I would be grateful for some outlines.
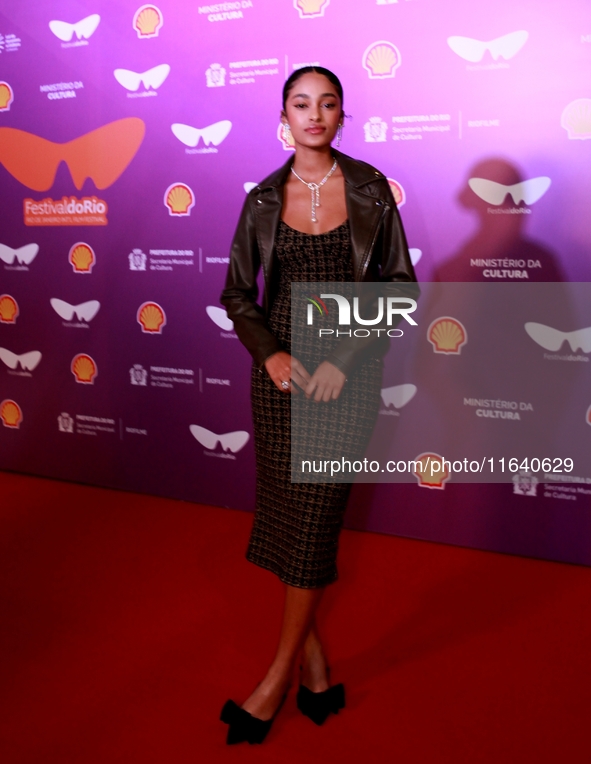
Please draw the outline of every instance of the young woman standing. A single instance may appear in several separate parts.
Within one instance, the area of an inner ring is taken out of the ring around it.
[[[321,67],[306,67],[294,72],[284,85],[281,118],[286,138],[291,134],[296,155],[249,193],[234,237],[226,285],[221,299],[241,341],[254,358],[251,393],[257,469],[257,494],[255,518],[247,552],[248,560],[275,573],[286,586],[283,620],[277,651],[263,679],[241,706],[228,700],[220,718],[229,725],[227,743],[263,741],[289,688],[296,663],[301,666],[298,708],[318,724],[345,705],[343,684],[330,686],[326,658],[314,616],[325,587],[337,579],[336,562],[338,540],[350,488],[348,483],[291,483],[291,443],[303,433],[291,431],[291,401],[311,411],[316,449],[333,448],[336,432],[342,453],[362,455],[373,429],[379,405],[383,343],[375,337],[356,343],[341,341],[329,343],[324,357],[299,351],[291,345],[291,282],[416,282],[399,216],[386,176],[369,165],[352,159],[331,148],[335,135],[339,142],[344,119],[342,86],[335,74]],[[263,268],[265,291],[262,306],[258,304],[257,273]]]

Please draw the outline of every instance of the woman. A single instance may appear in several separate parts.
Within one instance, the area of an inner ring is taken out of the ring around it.
[[[281,116],[285,138],[292,137],[296,155],[249,193],[235,234],[226,285],[221,299],[240,339],[253,357],[252,398],[257,466],[257,508],[247,554],[249,560],[275,573],[286,585],[285,606],[278,650],[265,676],[241,706],[228,700],[220,718],[229,725],[227,743],[263,741],[289,688],[298,656],[301,669],[297,707],[318,724],[345,705],[342,685],[330,686],[326,660],[314,616],[326,585],[337,579],[335,563],[339,533],[350,487],[349,483],[291,483],[291,438],[311,437],[300,429],[291,433],[291,398],[301,412],[312,409],[315,415],[303,418],[318,424],[311,435],[320,451],[330,445],[326,433],[340,432],[338,447],[345,453],[362,455],[375,421],[380,395],[382,342],[374,337],[367,340],[329,342],[326,357],[291,355],[290,282],[416,282],[400,220],[386,177],[371,166],[351,159],[330,147],[336,135],[339,142],[344,120],[342,87],[336,75],[321,67],[306,67],[295,71],[285,83]],[[262,266],[265,285],[263,307],[258,305],[257,273]]]

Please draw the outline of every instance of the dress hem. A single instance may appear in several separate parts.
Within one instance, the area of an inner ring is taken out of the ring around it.
[[[330,579],[323,583],[312,585],[303,585],[300,583],[294,583],[290,577],[279,573],[271,564],[266,564],[258,558],[256,560],[250,557],[248,551],[245,555],[246,560],[251,563],[276,575],[282,583],[296,588],[307,589],[316,589],[323,588],[337,581],[339,577],[338,574],[333,578]]]

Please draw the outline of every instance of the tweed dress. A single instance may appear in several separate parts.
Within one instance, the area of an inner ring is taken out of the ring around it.
[[[379,406],[382,365],[380,359],[370,359],[351,371],[338,399],[327,403],[310,401],[301,393],[295,396],[280,392],[265,371],[252,367],[251,396],[254,426],[257,479],[255,517],[246,554],[248,560],[275,573],[284,583],[301,588],[318,588],[334,582],[338,577],[336,562],[338,542],[351,484],[343,482],[291,482],[292,444],[298,457],[361,459],[376,421]],[[319,347],[292,346],[291,329],[291,282],[353,282],[350,234],[348,222],[328,232],[316,235],[299,232],[281,221],[277,231],[275,247],[279,270],[279,287],[269,317],[269,326],[285,350],[300,360],[311,375],[334,347],[330,338]]]

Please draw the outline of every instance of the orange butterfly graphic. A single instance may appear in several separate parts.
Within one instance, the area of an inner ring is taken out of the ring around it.
[[[66,143],[56,143],[22,130],[6,127],[0,128],[0,161],[11,175],[24,185],[35,191],[46,191],[53,185],[59,164],[63,161],[67,164],[76,187],[79,191],[87,178],[91,178],[98,189],[104,189],[112,185],[126,169],[139,149],[145,134],[145,124],[140,118],[131,117],[114,121]]]

